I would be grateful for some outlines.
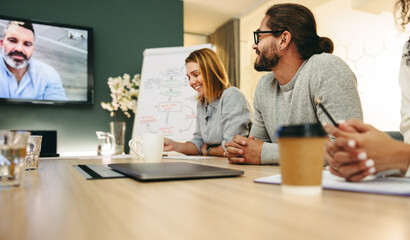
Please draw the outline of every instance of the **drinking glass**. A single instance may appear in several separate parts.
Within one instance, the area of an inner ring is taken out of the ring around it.
[[[33,170],[38,168],[38,164],[41,150],[42,136],[40,135],[31,135],[29,138],[28,144],[27,147],[26,166],[26,170]]]
[[[27,145],[30,134],[30,132],[24,131],[20,131],[0,130],[0,186],[3,187],[14,186],[18,186],[21,184],[24,173],[24,169]]]

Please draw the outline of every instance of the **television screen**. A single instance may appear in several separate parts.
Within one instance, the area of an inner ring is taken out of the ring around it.
[[[7,103],[39,103],[60,105],[65,104],[93,104],[93,88],[92,45],[92,28],[63,24],[54,23],[10,17],[0,16],[0,102]]]

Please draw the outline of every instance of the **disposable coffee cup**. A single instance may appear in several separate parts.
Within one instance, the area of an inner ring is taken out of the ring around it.
[[[279,146],[279,158],[282,180],[282,184],[281,188],[282,192],[287,194],[308,195],[316,195],[322,192],[321,182],[324,163],[324,150],[327,134],[324,130],[321,124],[317,123],[311,124],[282,126],[277,130],[276,134]]]

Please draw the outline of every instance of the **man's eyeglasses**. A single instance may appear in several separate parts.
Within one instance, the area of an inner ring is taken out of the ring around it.
[[[254,43],[257,45],[259,42],[260,41],[259,36],[260,33],[280,33],[284,31],[255,31],[253,32],[254,34]]]

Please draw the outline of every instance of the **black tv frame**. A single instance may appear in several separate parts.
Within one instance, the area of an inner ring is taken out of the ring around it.
[[[93,28],[89,27],[69,24],[61,23],[57,23],[43,20],[22,18],[0,15],[0,19],[5,20],[29,22],[36,24],[48,25],[51,26],[69,28],[83,30],[87,31],[88,36],[87,37],[87,101],[67,101],[45,100],[28,99],[6,98],[0,98],[0,104],[15,104],[36,105],[40,104],[58,106],[90,106],[94,104],[94,37]]]

